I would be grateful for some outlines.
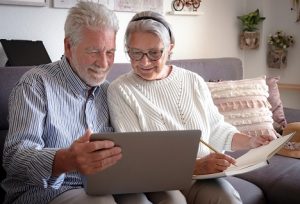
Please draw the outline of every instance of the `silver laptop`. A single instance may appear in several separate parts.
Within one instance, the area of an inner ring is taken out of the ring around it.
[[[91,140],[103,140],[107,139],[113,141],[122,148],[122,159],[115,165],[95,174],[83,177],[84,187],[87,194],[92,195],[121,194],[145,192],[167,191],[168,190],[183,189],[187,187],[191,184],[194,166],[197,154],[198,147],[201,134],[201,130],[181,130],[179,131],[157,131],[153,132],[101,133],[92,135]]]

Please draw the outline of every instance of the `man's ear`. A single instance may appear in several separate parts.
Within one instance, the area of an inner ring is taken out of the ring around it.
[[[71,43],[71,39],[69,37],[65,37],[67,38],[64,38],[64,52],[66,57],[69,58],[71,55],[71,47],[72,47]]]

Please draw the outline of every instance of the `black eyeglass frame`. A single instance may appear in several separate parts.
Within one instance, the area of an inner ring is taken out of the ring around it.
[[[140,57],[138,58],[133,57],[130,53],[132,53],[134,48],[127,48],[126,54],[127,53],[131,60],[138,61],[142,60],[145,55],[146,55],[149,60],[152,61],[156,61],[160,59],[161,59],[162,56],[165,49],[166,48],[162,48],[157,50],[151,49],[146,52],[140,51],[142,50],[134,49],[137,50],[133,52],[140,54]],[[150,54],[148,54],[152,52],[159,52],[160,54],[159,56],[155,57],[154,57]]]

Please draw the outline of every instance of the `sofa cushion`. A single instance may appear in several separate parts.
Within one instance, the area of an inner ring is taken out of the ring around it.
[[[282,132],[283,128],[286,127],[287,123],[284,112],[283,107],[282,101],[281,100],[279,91],[278,86],[277,84],[280,78],[279,76],[275,76],[273,77],[267,77],[266,80],[267,84],[269,88],[269,95],[268,100],[270,103],[272,107],[271,109],[274,122],[273,125],[276,131],[278,132]]]
[[[218,108],[221,114],[223,114],[226,121],[237,127],[240,132],[254,136],[265,134],[271,135],[275,138],[277,134],[273,127],[273,121],[272,117],[271,106],[267,99],[269,95],[268,92],[268,87],[266,83],[266,77],[265,76],[261,77],[249,79],[231,81],[207,82],[208,86],[210,90],[215,104]]]
[[[11,91],[16,84],[17,82],[23,74],[31,68],[32,67],[0,67],[0,73],[1,71],[0,78],[0,85],[1,89],[0,94],[0,130],[4,130],[8,129],[8,99]]]
[[[266,202],[263,191],[257,186],[245,180],[235,177],[228,177],[224,178],[238,191],[242,200],[243,204],[265,204]]]
[[[272,204],[293,203],[299,203],[300,178],[299,174],[300,170],[299,160],[282,156],[276,155],[269,160],[269,165],[253,171],[248,173],[242,174],[235,176],[244,179],[256,185],[262,189],[267,199],[267,202]]]
[[[0,157],[1,161],[0,172],[0,182],[2,182],[2,181],[5,177],[6,176],[6,172],[4,170],[2,166],[3,150],[6,136],[7,132],[7,130],[0,130]],[[0,187],[0,203],[2,203],[4,198],[5,194],[4,190]]]

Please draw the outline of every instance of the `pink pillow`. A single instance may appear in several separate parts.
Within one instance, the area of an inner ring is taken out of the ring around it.
[[[267,134],[272,136],[275,138],[277,134],[273,127],[273,121],[272,117],[271,106],[267,98],[269,95],[268,91],[268,87],[266,83],[266,76],[256,78],[231,81],[211,82],[206,82],[211,92],[213,100],[215,104],[218,108],[221,114],[223,114],[225,121],[237,127],[239,131],[252,136],[258,136],[263,134]]]
[[[274,76],[276,77],[267,77],[266,81],[269,88],[269,95],[268,100],[270,103],[272,107],[271,109],[273,116],[274,123],[273,124],[274,127],[277,132],[282,132],[283,128],[286,127],[287,123],[284,112],[282,102],[280,98],[280,95],[277,83],[278,82],[280,78],[279,76]]]

